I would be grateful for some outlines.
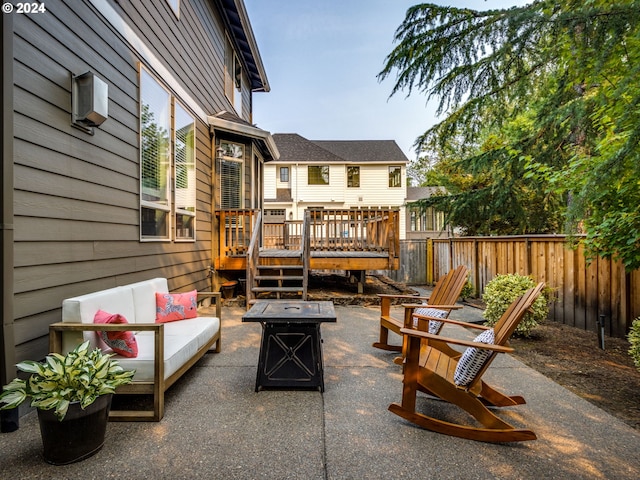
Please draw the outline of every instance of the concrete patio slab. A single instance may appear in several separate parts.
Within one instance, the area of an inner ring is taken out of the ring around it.
[[[275,390],[254,391],[261,327],[240,322],[244,309],[229,306],[223,309],[222,353],[207,355],[167,392],[165,418],[159,423],[109,423],[105,446],[98,454],[80,463],[60,467],[50,466],[42,460],[40,434],[34,412],[22,418],[19,431],[0,435],[0,478],[23,479],[53,478],[76,479],[120,478],[135,479],[383,479],[394,478],[519,479],[561,478],[566,479],[640,479],[640,433],[507,355],[494,362],[486,378],[506,392],[524,395],[528,404],[502,410],[501,414],[510,421],[534,430],[539,440],[514,444],[489,444],[454,438],[421,429],[387,411],[388,404],[401,401],[401,367],[392,363],[396,354],[375,349],[370,345],[377,339],[379,310],[375,307],[337,306],[338,323],[322,325],[326,392]],[[419,399],[419,407],[438,415],[459,416],[448,404],[424,397]],[[468,306],[450,317],[461,319],[477,319],[480,311]],[[447,327],[446,335],[473,336],[461,327]]]

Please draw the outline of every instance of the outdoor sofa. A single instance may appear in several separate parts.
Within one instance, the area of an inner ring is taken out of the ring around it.
[[[144,409],[111,410],[109,420],[130,421],[160,421],[164,414],[164,393],[170,387],[209,350],[219,353],[221,338],[221,302],[220,293],[195,291],[182,294],[169,294],[166,277],[149,280],[87,294],[64,300],[62,306],[62,322],[50,325],[50,348],[52,352],[66,352],[88,339],[93,345],[108,351],[108,346],[103,341],[105,335],[117,336],[127,332],[129,342],[135,336],[136,356],[132,358],[119,354],[114,356],[123,368],[136,370],[132,383],[118,388],[116,394],[129,394],[152,395],[153,407]],[[195,293],[195,318],[173,319],[180,316],[179,307],[172,304],[173,299],[188,296],[192,300]],[[197,302],[208,297],[215,308],[215,316],[197,316]],[[93,323],[107,314],[121,322],[123,316],[127,323]],[[158,318],[162,309],[170,312],[171,320],[166,321],[168,317]],[[108,339],[107,343],[119,348],[118,339]],[[160,299],[165,299],[165,304],[160,306]]]

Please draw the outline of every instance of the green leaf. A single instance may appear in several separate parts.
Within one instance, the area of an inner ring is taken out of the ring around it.
[[[28,373],[34,373],[38,374],[42,372],[43,367],[40,363],[33,361],[27,360],[17,364],[17,368],[22,371]]]
[[[14,390],[10,391],[6,391],[0,395],[0,403],[5,403],[0,409],[9,409],[14,408],[21,404],[27,397],[26,391],[22,390]]]

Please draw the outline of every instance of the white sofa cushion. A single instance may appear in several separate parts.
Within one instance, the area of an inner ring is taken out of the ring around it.
[[[135,323],[136,319],[133,296],[130,288],[126,287],[117,287],[64,300],[62,306],[62,322],[93,323],[95,315],[99,310],[114,314],[119,314],[126,318],[129,323]],[[78,344],[89,339],[92,348],[96,348],[99,344],[97,340],[96,332],[77,332],[79,335],[65,335],[63,345],[65,351],[71,350]]]
[[[139,352],[137,358],[128,358],[117,355],[114,357],[124,369],[136,369],[133,381],[153,381],[154,367],[154,336],[148,332],[142,332],[136,335]],[[186,335],[174,335],[168,338],[165,334],[164,351],[164,378],[166,379],[174,373],[183,365],[189,361],[197,352],[197,339]]]
[[[220,320],[215,317],[196,317],[198,318],[188,319],[166,323],[164,324],[165,342],[172,341],[169,337],[180,336],[186,336],[195,338],[197,342],[197,349],[201,348],[220,330]]]
[[[136,313],[136,323],[154,323],[156,316],[156,293],[168,293],[168,284],[166,278],[155,278],[153,279],[128,285],[132,290]]]

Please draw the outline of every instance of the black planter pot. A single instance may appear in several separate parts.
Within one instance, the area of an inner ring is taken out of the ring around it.
[[[64,465],[82,460],[98,452],[104,444],[105,435],[112,395],[99,396],[94,402],[83,410],[78,403],[71,403],[64,419],[59,421],[52,410],[38,410],[38,416],[43,444],[43,455],[46,462],[55,465]]]

